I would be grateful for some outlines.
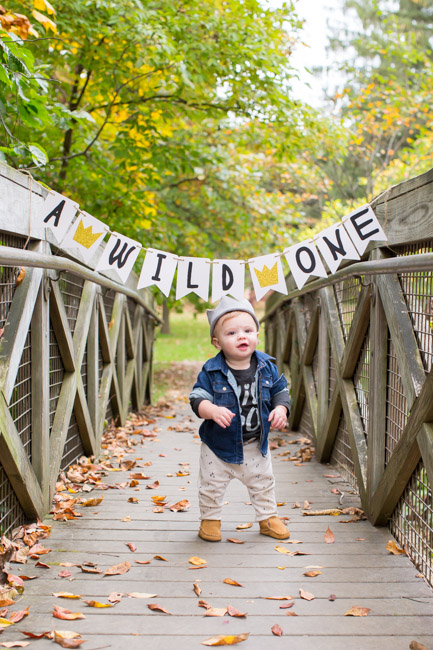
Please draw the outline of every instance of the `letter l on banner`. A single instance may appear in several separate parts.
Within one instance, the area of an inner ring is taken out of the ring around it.
[[[205,258],[184,257],[179,259],[178,264],[176,295],[176,300],[182,298],[190,293],[194,293],[207,302],[209,294],[210,264],[210,260]]]

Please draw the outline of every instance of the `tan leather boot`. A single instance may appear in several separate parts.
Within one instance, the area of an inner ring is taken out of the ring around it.
[[[221,541],[221,534],[220,530],[221,526],[221,521],[217,520],[202,520],[198,534],[201,539],[208,541],[216,542]]]
[[[268,519],[259,522],[260,528],[260,533],[264,535],[270,536],[277,539],[287,539],[290,537],[290,533],[288,529],[281,520],[277,516],[273,516]]]

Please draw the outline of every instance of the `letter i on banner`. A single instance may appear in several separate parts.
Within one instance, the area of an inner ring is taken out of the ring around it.
[[[310,276],[327,277],[327,273],[318,251],[311,238],[298,244],[292,246],[285,250],[284,253],[294,279],[298,288],[302,288]]]
[[[210,260],[203,258],[186,257],[179,260],[178,264],[176,294],[176,300],[183,298],[190,293],[194,293],[207,302],[209,294],[210,264]]]
[[[147,251],[144,262],[142,267],[137,289],[141,289],[149,286],[156,285],[167,298],[170,292],[178,260],[177,256],[160,250],[149,248]]]
[[[123,283],[126,282],[141,249],[141,244],[121,234],[113,232],[96,266],[95,271],[114,271]]]
[[[211,302],[214,303],[224,296],[228,294],[241,301],[244,297],[245,287],[245,263],[237,260],[215,259],[213,262],[212,285],[212,295]]]
[[[280,256],[275,254],[270,254],[248,260],[250,270],[254,289],[257,301],[259,300],[270,290],[274,290],[287,295],[287,288]]]
[[[364,253],[370,241],[387,241],[387,238],[373,210],[369,204],[367,204],[349,214],[342,219],[342,223],[349,234],[360,255]]]
[[[50,190],[36,217],[36,227],[49,229],[54,234],[56,241],[60,244],[67,231],[70,226],[79,207],[78,204],[56,192]]]
[[[84,212],[80,212],[77,218],[68,231],[61,243],[61,248],[72,255],[76,255],[84,264],[89,264],[100,244],[108,231],[108,227],[102,222],[90,215]]]

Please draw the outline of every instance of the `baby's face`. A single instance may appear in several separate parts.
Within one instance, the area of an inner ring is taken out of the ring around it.
[[[232,362],[236,364],[249,361],[257,346],[259,334],[253,317],[248,312],[243,312],[233,316],[223,317],[216,325],[212,342],[216,348],[222,350],[228,363]]]

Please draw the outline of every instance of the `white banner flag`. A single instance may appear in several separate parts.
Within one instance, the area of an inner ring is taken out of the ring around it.
[[[137,242],[127,237],[116,232],[113,232],[96,266],[95,271],[114,271],[123,283],[125,284],[141,249],[141,245]]]
[[[245,263],[237,260],[215,259],[213,262],[212,285],[212,297],[211,302],[214,303],[221,299],[225,295],[229,294],[234,298],[240,300],[244,299],[245,283]]]
[[[331,273],[336,272],[340,264],[343,259],[354,260],[359,260],[360,258],[350,238],[342,224],[341,223],[330,227],[324,230],[315,237],[314,240],[323,258],[328,266]]]
[[[50,190],[36,217],[36,226],[42,228],[46,228],[52,231],[59,245],[71,224],[76,213],[79,208],[78,204],[56,192]]]
[[[271,254],[249,259],[248,261],[256,297],[258,301],[270,290],[274,290],[287,295],[287,288],[280,256],[275,254]]]
[[[178,262],[177,282],[176,291],[176,300],[184,297],[190,293],[194,293],[206,301],[208,301],[209,291],[210,267],[210,260],[205,258],[183,257]]]
[[[327,273],[318,251],[311,238],[298,244],[292,246],[284,251],[286,259],[298,288],[302,288],[310,276],[327,277]]]
[[[137,289],[141,289],[149,286],[156,285],[163,293],[167,297],[169,296],[178,260],[177,256],[160,250],[149,248],[147,251],[144,262],[142,267]]]
[[[373,210],[369,204],[362,206],[348,215],[342,218],[342,222],[350,236],[357,249],[359,254],[362,255],[366,249],[370,241],[387,241],[387,238]]]
[[[80,212],[72,226],[67,232],[61,243],[61,247],[66,251],[72,255],[77,255],[85,264],[89,264],[92,258],[109,229],[104,223],[85,212]]]

